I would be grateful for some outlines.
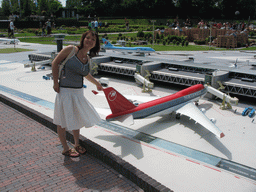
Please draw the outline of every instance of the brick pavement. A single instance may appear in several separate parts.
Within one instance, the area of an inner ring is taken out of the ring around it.
[[[1,154],[0,159],[0,192],[9,191],[144,191],[132,182],[121,175],[111,167],[92,156],[88,154],[82,156],[78,158],[72,158],[66,157],[61,154],[62,148],[59,142],[57,134],[52,130],[12,108],[0,102],[0,150]]]

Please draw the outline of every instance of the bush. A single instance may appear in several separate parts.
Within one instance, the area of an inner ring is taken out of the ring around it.
[[[143,31],[139,31],[137,34],[137,37],[142,37],[142,39],[145,35]]]
[[[255,32],[254,31],[250,31],[249,34],[251,37],[255,36]]]
[[[145,38],[148,39],[152,38],[153,37],[152,33],[147,32],[146,34],[145,32]]]
[[[194,40],[194,43],[198,45],[205,45],[205,40]]]
[[[176,41],[180,41],[180,37],[178,36],[173,35],[169,35],[168,34],[167,39],[172,42],[175,40]]]
[[[156,33],[156,39],[160,39],[160,37],[159,33]]]

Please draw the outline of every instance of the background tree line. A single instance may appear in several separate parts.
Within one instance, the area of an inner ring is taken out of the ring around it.
[[[3,16],[15,15],[19,16],[23,18],[32,15],[47,16],[54,15],[58,12],[61,7],[62,9],[62,4],[57,0],[2,0],[1,8],[0,10],[0,14]]]
[[[243,19],[247,20],[250,16],[250,19],[255,19],[256,7],[256,0],[66,0],[66,8],[75,9],[80,16],[88,17],[90,14],[93,18],[94,14],[101,17],[113,17],[117,16],[128,17],[145,17],[149,18],[162,17],[175,17],[177,16],[182,19],[190,18],[191,19],[199,18],[204,19]],[[56,15],[62,7],[61,3],[57,0],[2,0],[1,10],[1,14],[7,16],[11,14],[15,14],[24,17],[31,15],[42,15],[47,16]]]
[[[86,13],[92,15],[94,14],[102,16],[120,16],[143,17],[168,17],[172,16],[175,17],[177,16],[184,19],[188,18],[221,19],[248,19],[248,17],[255,18],[256,6],[256,0],[89,0],[91,1],[83,0],[67,0],[67,7],[70,8],[79,7],[80,13]]]

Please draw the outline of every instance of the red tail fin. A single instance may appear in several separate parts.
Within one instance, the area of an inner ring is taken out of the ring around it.
[[[111,87],[109,87],[104,89],[104,93],[106,97],[112,112],[114,114],[129,110],[135,108],[136,106],[128,100],[126,98],[113,88]]]

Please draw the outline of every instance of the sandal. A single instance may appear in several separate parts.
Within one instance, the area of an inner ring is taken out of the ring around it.
[[[78,157],[81,155],[74,149],[70,149],[67,151],[62,153],[63,155],[71,157]]]
[[[75,150],[80,154],[85,154],[86,153],[86,149],[83,147],[79,145],[80,146],[75,147]]]

